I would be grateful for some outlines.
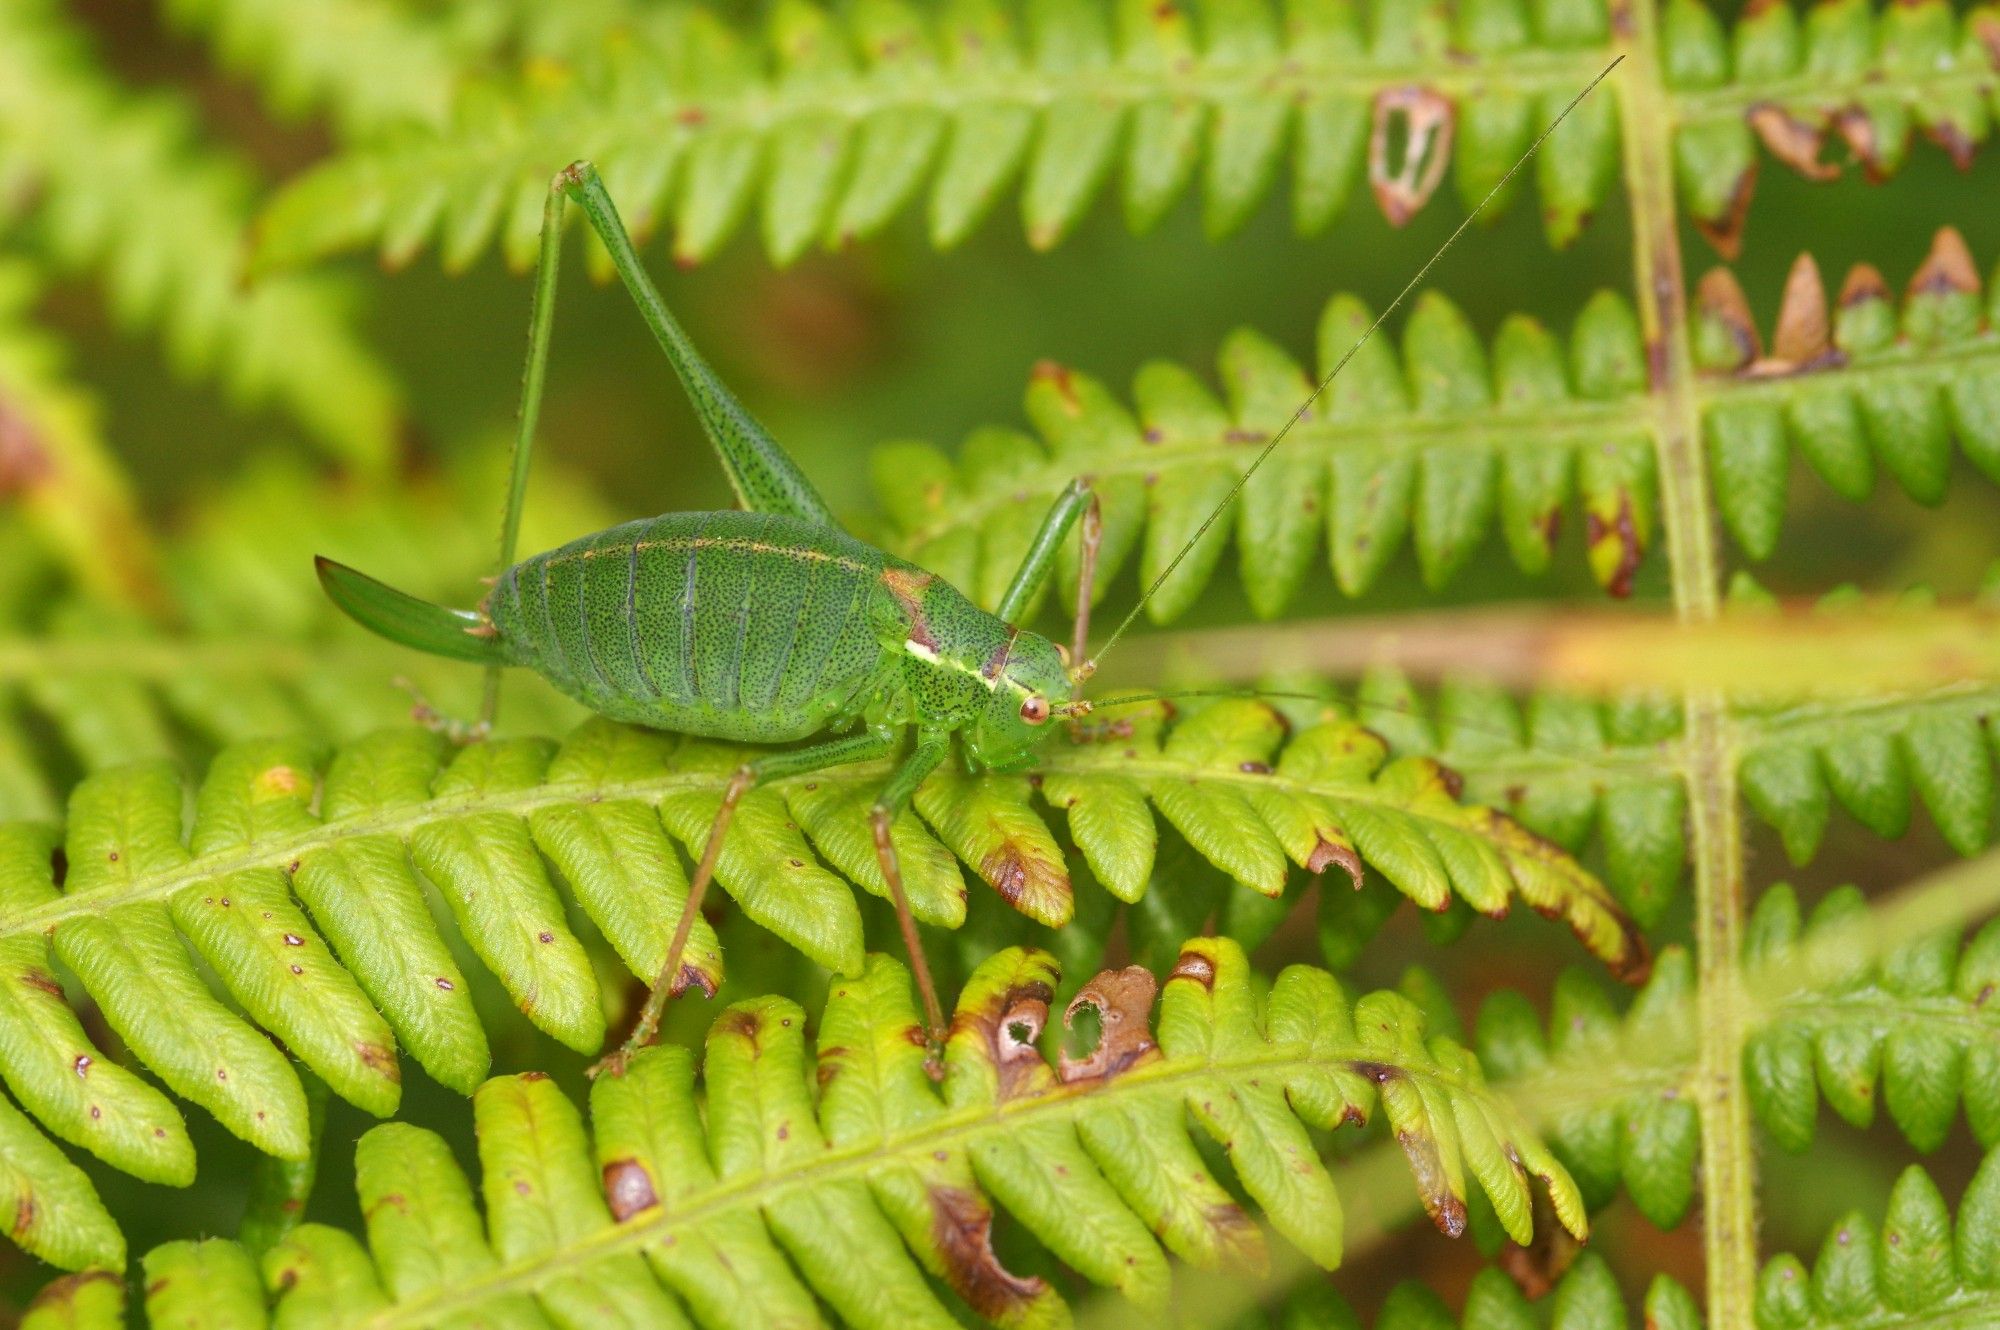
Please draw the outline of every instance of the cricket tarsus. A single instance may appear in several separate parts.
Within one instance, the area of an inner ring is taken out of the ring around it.
[[[1469,227],[1566,119],[1624,60],[1621,53],[1577,93],[1472,209],[1447,238],[1314,387],[1272,437],[1268,439],[1232,487],[1156,577],[1099,650],[1089,667],[1094,668],[1117,642],[1192,549],[1239,496],[1255,474],[1353,358],[1409,296],[1420,287],[1433,267],[1453,248]]]
[[[736,769],[711,824],[661,971],[627,1041],[594,1071],[615,1072],[656,1036],[666,1003],[688,980],[711,972],[684,960],[737,807],[759,784],[903,752],[868,814],[881,872],[922,994],[934,1075],[945,1026],[890,831],[922,782],[957,748],[971,770],[1024,771],[1065,718],[1090,712],[1079,690],[1097,666],[1085,653],[1101,528],[1097,498],[1087,477],[1066,486],[1044,518],[995,613],[985,612],[939,577],[857,539],[840,526],[808,479],[700,356],[650,280],[595,169],[581,161],[556,174],[545,209],[520,412],[500,541],[502,569],[477,611],[433,606],[324,559],[319,570],[331,598],[367,628],[421,651],[489,666],[480,726],[489,728],[497,711],[499,668],[523,666],[607,718],[691,736],[769,745],[819,741],[770,751]],[[666,514],[586,536],[560,548],[516,562],[520,514],[546,374],[566,203],[579,205],[694,405],[745,511]],[[1053,573],[1062,544],[1080,527],[1079,587],[1072,650],[1018,625]],[[1276,434],[1104,644],[1107,651],[1382,320],[1378,319]],[[1381,316],[1393,312],[1465,229],[1469,216]],[[1618,62],[1612,62],[1533,144],[1523,162]]]

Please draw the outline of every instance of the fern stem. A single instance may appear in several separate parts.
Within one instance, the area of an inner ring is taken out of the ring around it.
[[[1730,1326],[1754,1324],[1757,1267],[1755,1166],[1749,1101],[1741,1067],[1745,1027],[1740,968],[1745,889],[1734,725],[1719,692],[1693,689],[1685,696],[1685,755],[1692,839],[1699,1051],[1696,1097],[1701,1129],[1704,1259],[1709,1323]],[[1672,120],[1659,44],[1659,17],[1654,0],[1624,0],[1614,7],[1614,28],[1630,57],[1631,76],[1621,81],[1626,184],[1633,214],[1636,291],[1647,347],[1655,408],[1663,522],[1676,610],[1684,623],[1712,621],[1721,607],[1720,561],[1714,509],[1702,455],[1700,406],[1696,396],[1674,190]]]

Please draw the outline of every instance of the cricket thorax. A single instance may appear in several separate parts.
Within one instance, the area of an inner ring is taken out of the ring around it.
[[[896,614],[910,711],[932,723],[963,730],[975,757],[992,765],[1007,761],[1038,747],[1047,717],[1069,699],[1072,690],[1059,649],[1042,635],[1021,629],[980,608],[943,580],[907,565],[891,565],[881,575],[891,613]]]

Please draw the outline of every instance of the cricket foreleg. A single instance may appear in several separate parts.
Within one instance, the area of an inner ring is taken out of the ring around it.
[[[919,785],[948,756],[950,741],[948,730],[921,730],[914,750],[890,779],[871,808],[870,819],[878,862],[893,904],[926,1015],[929,1056],[926,1066],[934,1078],[941,1074],[940,1055],[945,1032],[942,1009],[917,928],[904,891],[899,862],[891,836],[894,820],[910,801]]]
[[[1101,507],[1088,478],[1072,481],[1059,495],[1041,525],[995,613],[1006,622],[1015,623],[1048,579],[1062,544],[1072,528],[1082,521],[1078,594],[1071,660],[1074,666],[1085,663],[1091,604],[1094,597],[1097,558],[1102,536]]]
[[[711,825],[663,964],[635,1024],[620,1049],[591,1068],[590,1075],[621,1073],[630,1056],[654,1040],[668,1000],[685,990],[695,977],[681,966],[689,938],[719,861],[724,839],[738,804],[747,792],[765,781],[887,755],[894,743],[888,734],[872,732],[795,751],[774,753],[739,766],[732,775]]]

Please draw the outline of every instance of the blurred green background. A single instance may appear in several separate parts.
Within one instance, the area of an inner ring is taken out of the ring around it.
[[[1141,363],[1160,357],[1208,368],[1225,333],[1247,323],[1305,358],[1321,304],[1339,289],[1383,305],[1463,216],[1449,189],[1403,231],[1359,199],[1329,233],[1304,241],[1291,234],[1281,189],[1242,232],[1219,244],[1203,239],[1196,207],[1185,202],[1153,234],[1133,239],[1110,200],[1052,254],[1029,251],[1010,201],[959,251],[934,253],[911,215],[872,242],[773,271],[752,231],[700,270],[673,271],[658,243],[646,255],[698,343],[842,511],[868,521],[867,450],[885,440],[921,437],[950,447],[977,425],[1022,423],[1021,396],[1034,362],[1053,358],[1123,388]],[[671,376],[621,289],[589,283],[571,246],[537,460],[581,476],[608,519],[728,504],[726,487]],[[396,273],[359,258],[340,262],[371,338],[408,394],[400,484],[411,487],[468,462],[492,463],[512,421],[528,318],[529,280],[490,255],[462,276],[445,276],[429,256]],[[104,402],[106,435],[135,480],[149,521],[167,531],[266,456],[310,457],[276,417],[249,418],[166,370],[153,342],[112,331],[97,293],[70,280],[51,290],[39,315],[76,348],[75,372]],[[2000,155],[1987,153],[1968,174],[1925,145],[1890,190],[1865,185],[1854,172],[1823,186],[1766,166],[1737,270],[1767,331],[1788,264],[1810,249],[1834,286],[1851,262],[1872,261],[1900,289],[1942,222],[1959,226],[1983,266],[2000,256]],[[1954,485],[1940,511],[1923,510],[1886,484],[1866,506],[1843,503],[1801,468],[1779,556],[1752,571],[1781,594],[1811,595],[1848,581],[1885,591],[1923,582],[1950,596],[1971,592],[2000,551],[2000,498],[1982,481]],[[1551,252],[1529,205],[1474,229],[1432,278],[1487,333],[1517,310],[1564,330],[1594,289],[1631,287],[1622,200],[1570,252]],[[165,31],[150,5],[94,0],[75,6],[122,77],[192,92],[210,134],[247,152],[274,183],[326,150],[319,126],[272,121],[254,94],[218,72],[199,46]],[[1807,1160],[1764,1154],[1765,1250],[1815,1246],[1828,1223],[1852,1206],[1875,1212],[1907,1153],[1890,1130],[1856,1134],[1821,1116],[1821,1143]],[[1448,954],[1429,948],[1405,910],[1358,969],[1359,984],[1395,983],[1413,960],[1449,966],[1462,1016],[1492,987],[1517,983],[1541,1001],[1549,983],[1547,925],[1528,918],[1480,928]],[[202,1179],[183,1197],[90,1167],[136,1252],[169,1237],[233,1231],[252,1152],[194,1113]],[[1408,556],[1359,606],[1342,600],[1319,566],[1297,612],[1314,616],[1561,595],[1594,602],[1573,529],[1545,584],[1526,583],[1503,559],[1477,560],[1443,597],[1423,591]],[[1365,1309],[1396,1279],[1424,1273],[1449,1297],[1476,1266],[1472,1251],[1415,1228],[1389,1245],[1356,1256],[1336,1280]],[[1857,880],[1876,892],[1947,858],[1927,824],[1894,845],[1839,829],[1802,886]],[[1657,1268],[1698,1283],[1698,1239],[1691,1224],[1669,1237],[1653,1233],[1619,1201],[1597,1243],[1634,1283]],[[336,1104],[312,1217],[358,1223],[346,1170],[364,1117]],[[489,992],[497,1071],[552,1066],[576,1088],[579,1060],[534,1034]],[[802,962],[748,929],[724,935],[737,971],[807,998],[815,981]],[[443,1130],[471,1160],[466,1105],[410,1066],[406,1119]],[[1238,622],[1247,617],[1232,578],[1222,578],[1189,622]],[[10,1248],[0,1249],[0,1283],[18,1299],[47,1273]],[[1272,960],[1313,956],[1311,915],[1302,913],[1269,947]],[[1961,1123],[1938,1171],[1949,1195],[1976,1155]],[[1775,840],[1760,832],[1750,859],[1758,882],[1781,871]],[[498,488],[466,499],[476,529],[498,524]],[[1641,598],[1664,597],[1664,558],[1655,550],[1638,585]],[[1715,259],[1692,229],[1682,236],[1691,281]],[[265,570],[311,597],[310,570],[302,559]],[[1136,592],[1130,572],[1109,603],[1121,609]]]

